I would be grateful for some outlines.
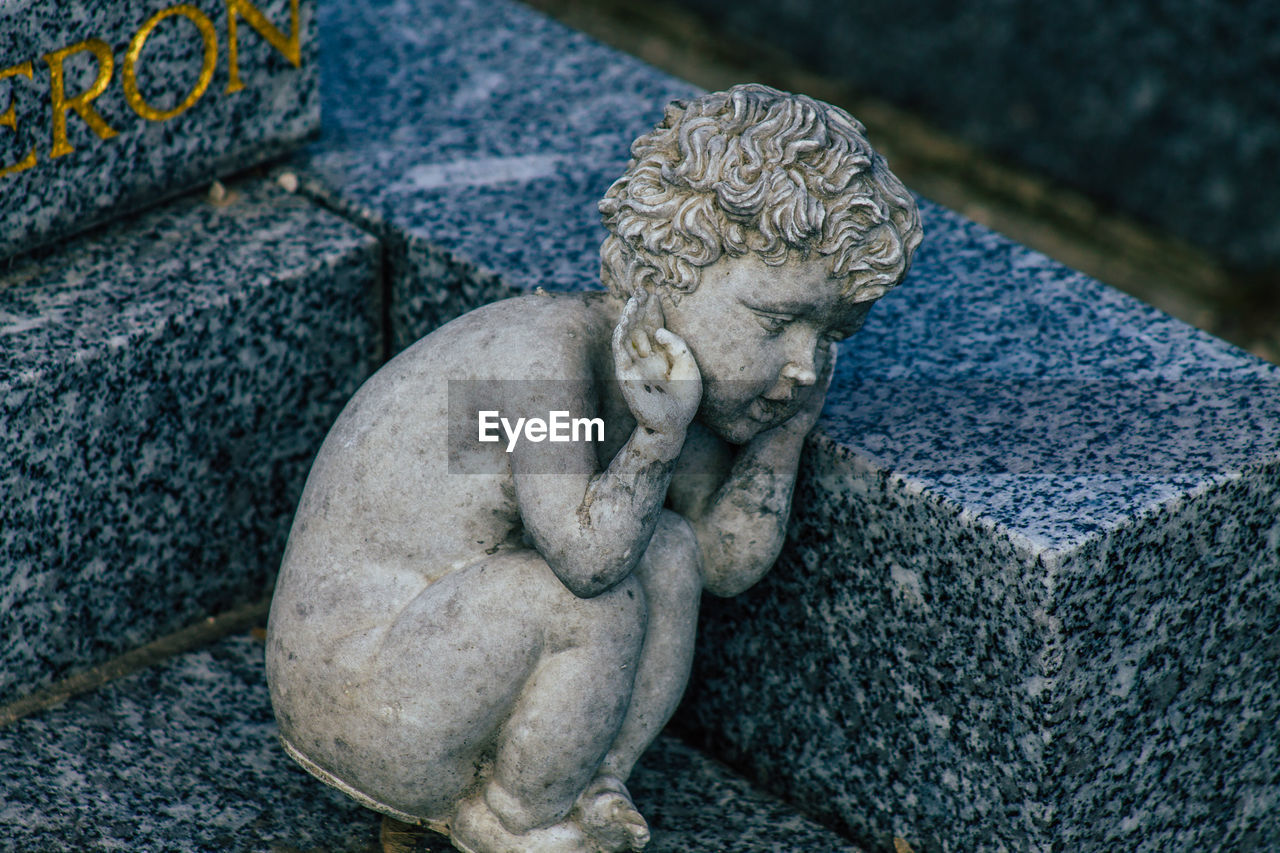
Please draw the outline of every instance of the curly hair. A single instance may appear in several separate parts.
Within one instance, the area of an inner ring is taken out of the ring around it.
[[[627,171],[609,189],[598,205],[609,233],[601,247],[603,282],[614,292],[666,286],[682,293],[697,288],[701,269],[723,257],[754,252],[769,265],[781,265],[794,253],[805,259],[816,253],[827,260],[829,277],[844,281],[841,297],[855,302],[877,299],[904,277],[922,236],[918,210],[911,195],[864,138],[865,128],[843,110],[802,95],[792,95],[756,83],[667,105],[662,123],[633,143]]]

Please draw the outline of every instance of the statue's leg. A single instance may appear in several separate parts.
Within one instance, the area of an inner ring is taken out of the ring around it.
[[[480,791],[460,804],[452,822],[452,836],[459,847],[477,852],[508,849],[566,851],[599,849],[568,816],[576,801],[597,773],[602,758],[613,743],[627,711],[645,632],[645,595],[639,581],[631,576],[600,596],[584,600],[571,594],[540,559],[526,562],[507,579],[507,599],[537,615],[540,656],[531,676],[525,681],[494,741],[492,771]]]
[[[648,546],[634,573],[644,589],[648,610],[648,622],[639,666],[628,712],[619,732],[601,767],[601,772],[625,781],[639,757],[653,741],[674,712],[687,684],[692,663],[702,582],[699,549],[694,531],[684,517],[664,509]]]
[[[455,570],[415,595],[397,614],[384,635],[371,669],[358,694],[364,703],[360,726],[340,735],[367,764],[356,786],[376,801],[431,823],[446,824],[457,802],[486,778],[500,729],[521,697],[524,686],[535,676],[544,653],[545,624],[550,617],[548,605],[525,597],[530,577],[550,572],[536,551],[503,552]]]
[[[574,814],[587,833],[610,849],[641,849],[649,839],[648,826],[634,805],[624,784],[640,755],[649,746],[673,714],[687,683],[692,660],[702,580],[696,536],[684,517],[664,509],[645,553],[634,573],[644,589],[648,612],[646,633],[629,709],[620,729],[595,778],[581,796]]]

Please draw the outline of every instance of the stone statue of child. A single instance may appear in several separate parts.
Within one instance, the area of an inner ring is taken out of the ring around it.
[[[604,293],[534,294],[487,305],[443,326],[388,363],[352,398],[319,451],[296,516],[271,610],[267,657],[272,699],[286,750],[312,773],[387,816],[445,832],[462,851],[620,851],[642,849],[650,833],[624,785],[634,764],[673,713],[689,675],[700,592],[731,596],[753,585],[773,564],[783,541],[801,446],[823,407],[838,341],[858,331],[873,302],[903,278],[922,233],[914,200],[865,141],[862,126],[838,108],[756,84],[669,105],[661,125],[633,143],[631,163],[600,204],[609,234],[602,247]],[[486,380],[496,409],[537,406],[604,421],[604,441],[502,441],[479,448],[493,466],[480,474],[449,470],[449,385],[459,380]]]

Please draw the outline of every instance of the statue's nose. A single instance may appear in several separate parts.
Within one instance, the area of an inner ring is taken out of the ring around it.
[[[798,385],[805,386],[813,385],[816,381],[816,370],[812,358],[800,362],[792,360],[786,364],[781,372],[782,377],[790,380]]]

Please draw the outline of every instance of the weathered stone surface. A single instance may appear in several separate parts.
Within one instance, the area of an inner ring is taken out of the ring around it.
[[[291,517],[312,456],[344,400],[376,366],[381,351],[377,241],[349,224],[266,182],[237,184],[219,206],[197,196],[175,201],[126,225],[71,243],[54,255],[21,263],[0,277],[0,442],[6,450],[0,474],[0,587],[0,702],[232,605],[264,595],[277,568]]]
[[[67,3],[38,0],[6,0],[0,4],[0,110],[0,169],[0,259],[27,250],[289,151],[319,128],[314,0],[196,0],[180,4],[165,0],[77,0]],[[228,34],[235,20],[235,39]]]

